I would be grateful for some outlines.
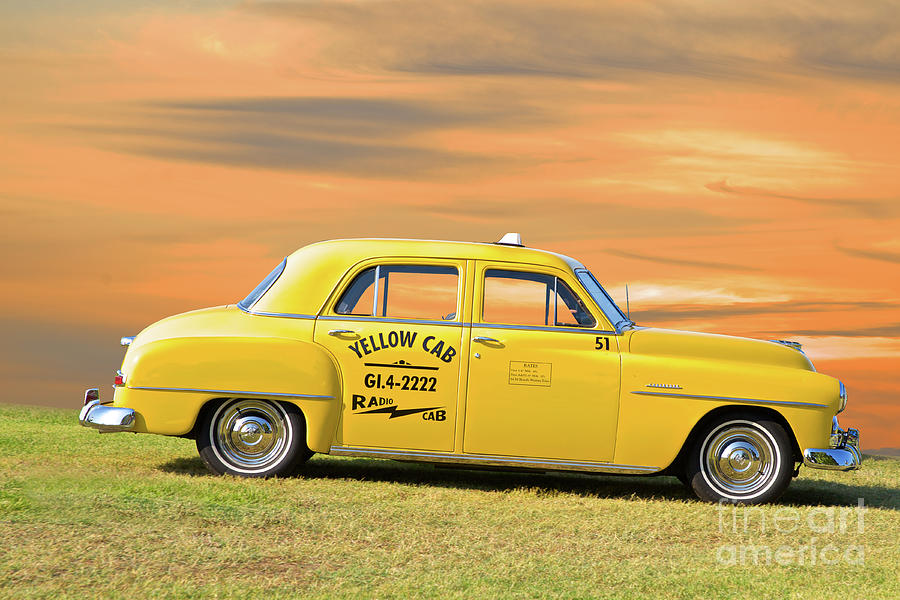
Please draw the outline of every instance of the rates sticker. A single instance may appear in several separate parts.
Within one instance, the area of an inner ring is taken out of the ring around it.
[[[549,387],[551,384],[551,379],[552,363],[538,362],[510,361],[509,370],[509,378],[508,383],[512,385],[523,385],[542,386]]]

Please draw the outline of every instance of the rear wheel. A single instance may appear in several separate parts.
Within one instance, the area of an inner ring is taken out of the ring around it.
[[[746,504],[759,504],[773,501],[780,497],[790,482],[793,462],[791,445],[787,434],[780,424],[767,418],[746,414],[738,414],[721,418],[713,423],[698,437],[685,465],[685,474],[691,487],[697,496],[704,500],[717,502],[722,501]]]
[[[296,407],[262,399],[236,399],[227,401],[204,413],[196,436],[197,447],[201,458],[210,470],[217,474],[229,474],[247,477],[265,477],[290,475],[313,454],[305,444],[305,423],[302,415]]]

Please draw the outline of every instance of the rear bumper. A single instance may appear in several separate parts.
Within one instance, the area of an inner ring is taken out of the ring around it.
[[[840,428],[836,417],[834,417],[831,438],[831,448],[823,449],[805,449],[803,453],[803,464],[812,468],[831,470],[846,471],[859,469],[861,464],[861,454],[859,450],[859,431],[850,427],[845,431]]]
[[[93,428],[103,433],[126,431],[132,430],[135,425],[135,411],[129,408],[108,406],[99,399],[99,389],[93,388],[85,391],[84,405],[79,416],[79,421],[82,426]]]

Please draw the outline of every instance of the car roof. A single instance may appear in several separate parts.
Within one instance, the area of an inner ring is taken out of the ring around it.
[[[395,238],[354,238],[332,240],[315,243],[300,249],[294,255],[312,247],[327,247],[331,250],[357,256],[359,260],[381,256],[400,256],[510,261],[551,266],[561,266],[560,261],[571,269],[584,268],[580,262],[561,254],[529,247],[495,243]]]
[[[380,257],[438,258],[484,260],[545,266],[568,270],[584,268],[580,262],[563,255],[538,249],[503,244],[451,241],[407,239],[362,238],[333,240],[314,243],[299,249],[287,257],[284,271],[253,307],[254,312],[294,314],[317,314],[338,281],[353,266],[363,261]]]

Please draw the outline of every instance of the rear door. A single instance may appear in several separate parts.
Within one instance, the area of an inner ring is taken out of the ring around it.
[[[460,368],[460,349],[463,327],[460,320],[465,261],[397,259],[366,263],[357,268],[337,296],[337,300],[316,321],[315,340],[329,349],[338,361],[342,377],[343,405],[338,444],[344,446],[451,451],[453,447]]]

